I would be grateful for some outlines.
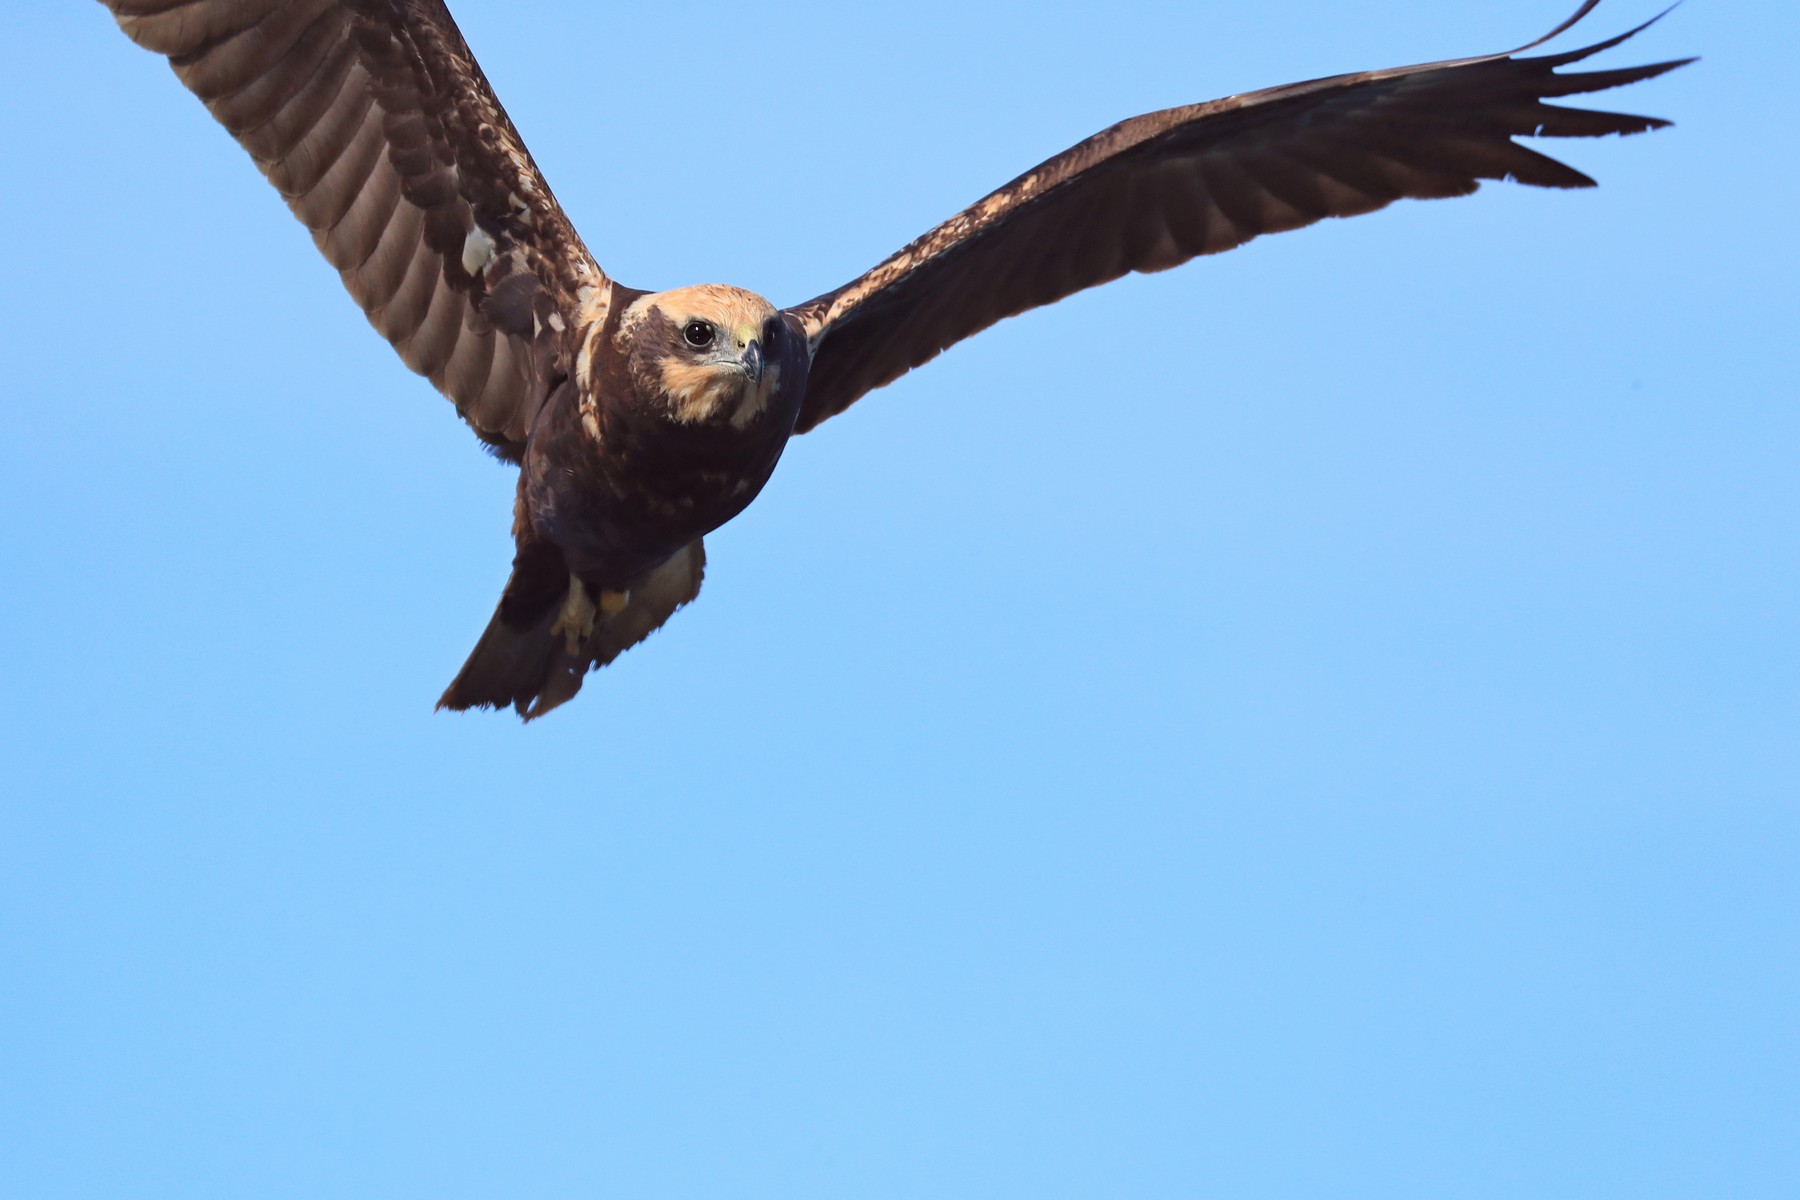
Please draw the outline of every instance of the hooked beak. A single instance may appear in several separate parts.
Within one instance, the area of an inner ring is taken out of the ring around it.
[[[753,385],[760,384],[763,376],[765,363],[760,343],[753,338],[744,347],[738,359],[738,364],[748,377]]]

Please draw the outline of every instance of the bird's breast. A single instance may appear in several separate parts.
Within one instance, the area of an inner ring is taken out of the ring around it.
[[[543,412],[527,446],[520,483],[528,516],[537,532],[562,547],[581,574],[595,581],[623,587],[689,543],[719,527],[743,510],[765,486],[792,430],[798,403],[785,404],[779,388],[758,418],[741,424],[728,419],[698,423],[673,420],[622,405],[582,404],[572,391]],[[779,405],[794,411],[769,411]]]

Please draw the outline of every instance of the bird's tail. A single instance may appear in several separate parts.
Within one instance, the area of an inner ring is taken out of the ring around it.
[[[529,722],[574,697],[588,671],[606,664],[645,638],[699,592],[705,563],[703,543],[698,539],[665,561],[629,592],[592,595],[569,572],[559,549],[537,541],[522,545],[496,611],[473,651],[436,706],[441,709],[498,708],[510,706]]]

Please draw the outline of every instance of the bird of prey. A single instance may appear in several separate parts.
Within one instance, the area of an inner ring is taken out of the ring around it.
[[[1319,79],[1135,117],[1108,128],[1014,179],[843,286],[786,309],[739,287],[712,284],[646,291],[609,278],[574,231],[440,0],[103,0],[133,41],[164,56],[279,190],[376,329],[412,369],[427,376],[499,458],[520,467],[513,528],[517,554],[494,615],[439,707],[511,707],[530,720],[571,699],[587,673],[644,639],[700,590],[704,536],[744,510],[767,482],[787,442],[994,322],[1132,272],[1159,271],[1267,234],[1380,209],[1396,199],[1464,196],[1486,178],[1561,189],[1593,186],[1590,177],[1513,139],[1634,134],[1668,124],[1659,119],[1546,103],[1652,78],[1692,60],[1560,73],[1645,28],[1564,53],[1521,56],[1580,22],[1600,0],[1590,0],[1548,35],[1514,51]]]

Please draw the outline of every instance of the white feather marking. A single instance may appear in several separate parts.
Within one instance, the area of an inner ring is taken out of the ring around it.
[[[496,241],[484,230],[476,225],[466,237],[462,251],[461,262],[464,269],[470,276],[478,277],[494,262],[497,251]]]

